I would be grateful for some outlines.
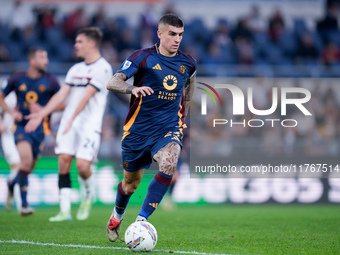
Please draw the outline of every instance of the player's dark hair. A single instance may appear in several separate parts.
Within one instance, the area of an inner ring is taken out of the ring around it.
[[[159,24],[163,24],[172,26],[180,28],[184,27],[184,23],[181,18],[180,18],[176,15],[172,13],[168,13],[161,17],[160,21],[159,19]]]
[[[40,47],[30,47],[27,52],[27,59],[29,60],[35,56],[36,52],[41,51],[46,51],[44,48]]]
[[[80,29],[77,33],[77,37],[79,34],[83,34],[87,37],[91,39],[96,42],[97,47],[99,47],[101,43],[103,36],[103,34],[99,27],[88,27]]]

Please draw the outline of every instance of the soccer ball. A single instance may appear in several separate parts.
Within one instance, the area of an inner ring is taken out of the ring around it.
[[[155,228],[151,223],[144,221],[133,222],[126,230],[125,235],[125,242],[131,251],[143,251],[147,252],[152,250],[155,246],[158,238],[156,229]]]

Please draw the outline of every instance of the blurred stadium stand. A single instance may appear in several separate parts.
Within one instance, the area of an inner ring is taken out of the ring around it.
[[[222,76],[227,77],[254,76],[259,69],[268,71],[266,75],[284,77],[309,77],[322,76],[329,77],[339,76],[340,49],[340,35],[338,23],[339,9],[336,1],[329,3],[323,0],[273,1],[268,0],[246,1],[170,1],[152,1],[155,5],[146,5],[147,1],[115,1],[111,4],[104,0],[90,1],[81,5],[78,0],[67,4],[63,1],[20,0],[2,1],[0,15],[0,65],[2,74],[9,74],[15,69],[21,69],[27,48],[33,45],[45,47],[48,51],[51,62],[50,71],[56,74],[64,74],[70,65],[76,61],[72,53],[74,35],[78,28],[90,25],[100,26],[104,33],[103,55],[110,61],[114,68],[128,55],[134,50],[157,42],[156,33],[156,22],[165,11],[173,11],[182,16],[186,23],[185,34],[181,49],[190,53],[198,59],[200,76]],[[307,36],[311,38],[308,43],[309,50],[301,51],[304,46],[302,39]]]

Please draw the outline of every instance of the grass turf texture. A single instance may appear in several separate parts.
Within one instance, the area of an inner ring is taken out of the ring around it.
[[[152,252],[154,254],[169,254],[169,251],[194,251],[204,253],[249,254],[339,254],[340,246],[340,207],[335,205],[212,205],[202,206],[180,206],[174,211],[166,212],[159,208],[150,218],[150,222],[157,228],[159,240],[154,250],[167,250]],[[46,207],[36,208],[35,215],[22,219],[15,210],[9,212],[1,208],[0,213],[0,240],[23,240],[44,243],[89,245],[104,247],[127,247],[121,242],[112,243],[107,240],[106,233],[106,226],[112,207],[97,206],[92,209],[91,215],[88,220],[81,222],[75,219],[71,222],[49,223],[48,218],[58,212],[58,207]],[[134,254],[128,250],[97,249],[74,247],[39,246],[30,244],[0,243],[0,254],[130,254]],[[123,235],[127,226],[135,220],[139,207],[129,206],[122,227]],[[73,206],[73,216],[75,216],[77,207]]]

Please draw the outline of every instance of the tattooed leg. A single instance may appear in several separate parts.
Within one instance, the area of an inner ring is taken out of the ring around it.
[[[176,169],[178,159],[180,151],[180,145],[174,142],[171,142],[162,148],[154,155],[154,159],[155,159],[159,166],[159,172],[155,176],[153,180],[149,183],[147,194],[141,209],[137,218],[137,220],[147,220],[148,218],[154,211],[158,206],[162,199],[166,193],[171,183],[172,177]]]
[[[173,175],[175,172],[177,165],[181,148],[179,144],[175,142],[171,142],[159,150],[154,156],[154,160],[158,163],[159,167],[159,171],[165,174],[169,175]]]

